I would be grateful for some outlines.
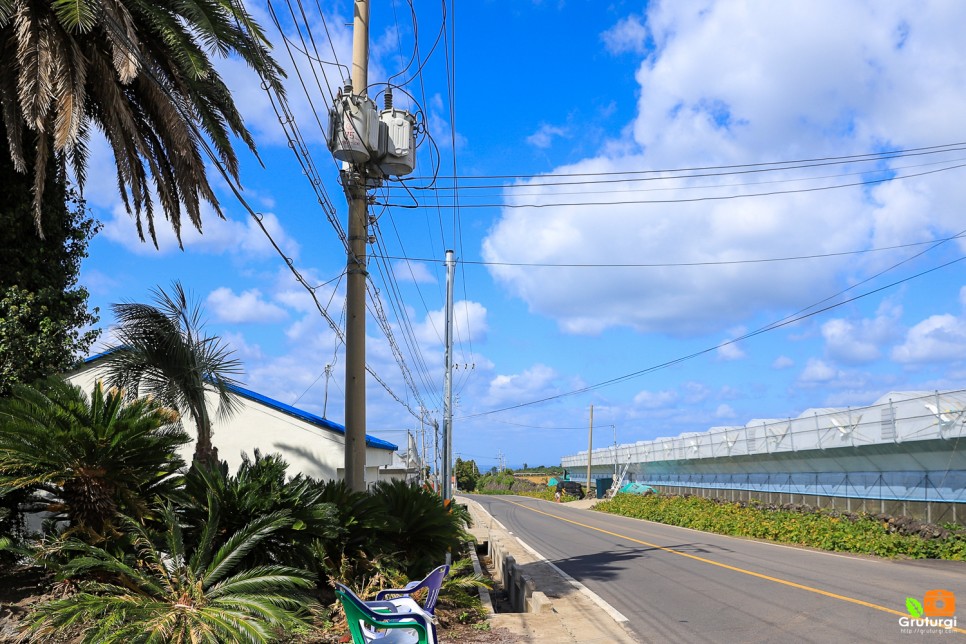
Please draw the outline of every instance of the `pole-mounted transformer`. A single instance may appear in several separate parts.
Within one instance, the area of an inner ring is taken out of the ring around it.
[[[373,157],[372,150],[378,150],[380,124],[374,102],[366,96],[353,94],[351,84],[340,90],[332,107],[329,112],[329,130],[327,144],[334,157],[338,160],[352,164],[365,164]]]
[[[411,112],[393,107],[391,87],[385,94],[385,109],[378,113],[374,102],[366,96],[353,94],[350,85],[340,91],[329,113],[328,147],[336,159],[351,164],[365,165],[368,173],[375,176],[404,176],[412,173],[415,168],[415,143],[416,118]]]

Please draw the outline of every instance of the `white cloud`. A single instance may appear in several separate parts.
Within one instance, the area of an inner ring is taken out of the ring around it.
[[[715,418],[722,419],[734,419],[737,415],[734,409],[730,406],[726,404],[720,404],[717,408],[714,414]]]
[[[547,124],[541,124],[540,128],[534,133],[526,138],[526,142],[531,145],[541,149],[548,149],[553,143],[554,138],[568,136],[568,130],[560,127]]]
[[[742,359],[748,356],[736,341],[731,343],[722,345],[717,348],[717,355],[719,360],[726,361],[734,361]],[[730,330],[729,333],[732,339],[746,335],[747,331],[747,327],[737,327]]]
[[[432,135],[437,145],[444,150],[453,148],[453,135],[451,125],[446,115],[447,109],[442,99],[442,95],[437,93],[429,100],[430,108],[426,117],[426,128]],[[464,148],[467,143],[466,138],[458,132],[455,135],[455,142],[457,150]]]
[[[710,388],[706,385],[702,383],[693,381],[689,381],[680,386],[685,403],[694,404],[699,403],[707,399],[711,392]]]
[[[453,314],[454,338],[462,342],[468,341],[475,342],[485,339],[487,328],[487,309],[482,305],[476,302],[462,300],[453,303]],[[423,322],[415,327],[415,333],[420,342],[438,347],[442,345],[445,331],[445,309],[440,309],[428,313]]]
[[[259,344],[250,344],[243,334],[236,332],[224,332],[219,335],[235,352],[235,356],[245,364],[250,364],[264,359],[264,355]]]
[[[648,33],[646,27],[637,15],[632,15],[618,21],[612,28],[604,32],[601,37],[608,51],[614,54],[618,54],[630,52],[641,54],[645,53]]]
[[[433,284],[437,283],[437,278],[433,275],[425,262],[421,262],[408,260],[400,260],[393,263],[393,272],[398,282],[408,282],[420,284]]]
[[[665,407],[675,402],[678,398],[678,393],[671,391],[661,391],[653,392],[644,390],[636,394],[633,400],[634,404],[645,409],[656,409]]]
[[[795,365],[794,360],[786,356],[781,355],[774,360],[772,364],[772,368],[780,370],[790,368]]]
[[[226,287],[221,287],[211,292],[208,296],[206,302],[207,309],[212,312],[217,320],[232,323],[269,323],[284,320],[287,316],[286,312],[280,307],[263,299],[261,292],[257,289],[253,289],[237,294],[231,289]]]
[[[789,4],[727,2],[650,3],[645,24],[656,48],[643,56],[636,77],[640,87],[638,112],[625,137],[601,143],[599,155],[554,169],[555,173],[607,173],[822,157],[959,140],[956,121],[935,116],[966,111],[966,79],[959,62],[966,57],[966,41],[959,34],[966,6],[931,2],[916,6],[873,2]],[[966,228],[966,197],[957,174],[947,172],[874,186],[729,200],[734,194],[812,188],[861,180],[862,166],[825,168],[805,175],[798,171],[679,180],[650,176],[646,183],[539,186],[540,178],[525,182],[529,194],[512,196],[482,245],[488,262],[534,262],[550,264],[693,263],[839,253],[945,235]],[[542,270],[516,266],[490,266],[494,279],[537,314],[551,317],[565,333],[598,334],[613,326],[678,335],[717,332],[763,311],[797,310],[862,279],[897,257],[886,252],[857,257],[830,257],[819,260],[599,270],[560,267]],[[637,40],[622,34],[641,32],[629,18],[608,34],[616,50],[625,51]],[[935,159],[905,159],[880,163],[878,170],[916,172],[910,166]],[[873,352],[865,345],[850,352],[833,343],[843,360],[869,360]],[[684,203],[661,203],[681,198],[722,198]],[[823,173],[842,177],[802,180]]]
[[[824,383],[833,380],[839,376],[839,372],[833,367],[821,360],[813,358],[808,360],[805,368],[799,378],[802,382],[811,383]]]
[[[269,257],[276,252],[256,221],[250,218],[239,221],[232,218],[220,219],[209,205],[202,206],[202,222],[203,232],[199,233],[187,219],[182,220],[181,239],[185,248],[211,254],[231,254],[254,257]],[[135,254],[156,256],[160,254],[168,254],[179,250],[174,230],[160,214],[156,213],[155,223],[158,246],[157,251],[149,238],[145,222],[144,227],[146,241],[142,243],[138,237],[134,220],[118,201],[111,210],[111,217],[106,221],[101,234]],[[262,224],[287,256],[295,258],[300,254],[299,244],[287,234],[274,214],[262,214]]]
[[[904,343],[896,347],[892,353],[892,358],[901,363],[915,363],[948,362],[966,359],[966,320],[950,314],[932,316],[912,327],[908,332]]]
[[[743,359],[748,356],[735,342],[718,347],[717,352],[718,358],[723,361],[733,361]]]
[[[557,372],[551,367],[541,364],[537,364],[519,374],[503,375],[497,375],[490,381],[487,396],[487,403],[493,405],[508,404],[520,401],[527,401],[553,394],[557,392],[556,380],[558,376]]]
[[[878,359],[883,353],[884,346],[898,335],[898,324],[902,311],[901,307],[891,306],[887,303],[880,307],[875,318],[853,321],[839,318],[830,320],[821,326],[821,332],[825,342],[826,355],[831,359],[848,364],[866,364]]]

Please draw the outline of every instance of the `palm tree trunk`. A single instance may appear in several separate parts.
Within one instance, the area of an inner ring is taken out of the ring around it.
[[[210,419],[206,405],[202,403],[195,411],[193,415],[196,419],[197,437],[195,453],[192,461],[214,467],[219,461],[217,448],[212,444],[212,431]]]

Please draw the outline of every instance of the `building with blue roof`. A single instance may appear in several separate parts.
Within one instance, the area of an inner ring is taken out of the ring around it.
[[[289,464],[288,475],[300,473],[322,480],[340,479],[344,477],[345,427],[330,420],[242,387],[232,387],[240,402],[238,411],[229,420],[213,417],[213,441],[221,459],[228,462],[230,471],[235,471],[241,462],[242,452],[251,456],[257,448],[262,454],[279,453]],[[366,439],[366,483],[373,484],[393,463],[393,455],[399,448],[394,444],[367,434]],[[67,379],[89,393],[102,373],[106,352],[88,358],[78,370],[66,375]],[[182,457],[190,463],[194,449],[194,441],[182,447]],[[210,409],[217,408],[217,395],[210,393]],[[189,434],[193,434],[193,424],[185,421],[185,427]]]

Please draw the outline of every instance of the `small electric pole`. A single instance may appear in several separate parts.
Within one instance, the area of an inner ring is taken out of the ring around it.
[[[421,451],[420,468],[421,466],[420,477],[420,483],[425,484],[429,479],[428,475],[426,439],[426,430],[424,420],[426,408],[421,408],[420,421]]]
[[[452,470],[452,381],[453,359],[452,353],[453,335],[453,285],[455,269],[455,252],[447,249],[445,262],[446,268],[446,278],[445,331],[444,337],[445,347],[444,413],[443,450],[443,500],[447,505],[452,499],[452,486],[451,482]]]
[[[592,458],[593,414],[593,406],[591,403],[590,408],[590,416],[589,429],[588,446],[587,469],[587,493],[590,494],[591,490],[591,472]]]
[[[618,482],[618,451],[617,432],[616,423],[613,427],[614,431],[614,449],[613,453],[614,467],[614,483]]]
[[[434,420],[433,424],[434,432],[434,461],[434,474],[436,478],[436,483],[435,488],[438,493],[442,494],[442,487],[440,463],[440,434],[438,421]]]

